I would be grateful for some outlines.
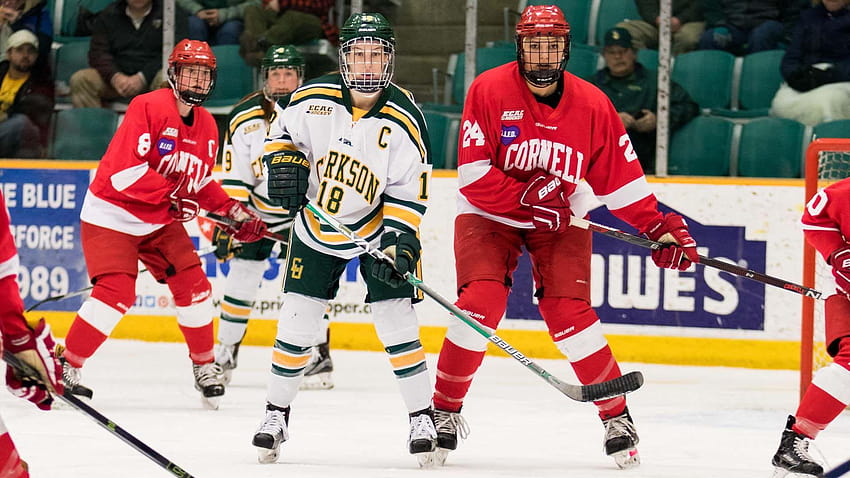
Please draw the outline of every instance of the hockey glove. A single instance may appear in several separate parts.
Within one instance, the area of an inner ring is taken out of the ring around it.
[[[569,203],[564,194],[560,178],[541,170],[528,181],[526,189],[520,199],[520,205],[531,207],[534,228],[538,230],[556,232],[563,232],[568,227],[570,215]]]
[[[230,199],[220,208],[215,213],[226,217],[236,222],[236,224],[230,225],[220,225],[223,231],[239,241],[248,243],[257,241],[263,238],[267,230],[265,223],[253,212],[248,209],[240,202],[234,199]]]
[[[377,260],[373,263],[371,272],[373,277],[389,285],[395,289],[407,283],[404,277],[406,273],[414,273],[421,254],[421,245],[419,240],[415,235],[408,233],[385,232],[381,238],[381,250],[395,262],[391,263]]]
[[[304,154],[299,151],[291,151],[287,150],[273,153],[265,156],[264,160],[268,168],[268,195],[271,202],[276,206],[287,209],[290,217],[294,217],[300,209],[308,203],[306,195],[309,183],[310,165]]]
[[[689,233],[686,222],[679,214],[669,213],[653,223],[642,232],[648,239],[664,244],[662,248],[652,250],[651,256],[656,265],[661,268],[677,269],[683,271],[689,268],[691,264],[699,262],[699,256],[696,247],[696,243]]]
[[[828,262],[832,267],[832,271],[836,284],[836,292],[841,293],[850,299],[850,244],[842,247],[832,252],[829,257]]]
[[[171,203],[169,211],[172,218],[179,222],[187,222],[193,219],[198,215],[200,208],[194,194],[189,192],[189,186],[191,181],[188,175],[182,174],[178,177],[168,180],[172,181],[173,186],[168,198]]]
[[[15,337],[3,336],[3,346],[12,353],[21,361],[32,367],[39,374],[36,376],[28,375],[7,365],[6,380],[7,388],[14,395],[32,402],[39,408],[43,410],[50,410],[53,400],[52,394],[64,394],[64,385],[62,379],[62,366],[54,353],[55,345],[49,326],[42,317],[34,330],[29,330],[26,334]]]
[[[212,244],[217,248],[213,251],[215,256],[219,261],[223,262],[228,260],[241,251],[242,247],[241,243],[234,243],[232,236],[223,230],[220,226],[216,226],[213,232],[212,239]]]

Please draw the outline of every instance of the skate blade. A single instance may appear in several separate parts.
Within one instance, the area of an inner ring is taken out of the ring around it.
[[[438,447],[434,453],[434,462],[435,466],[444,466],[446,460],[448,455],[451,450],[443,448]]]
[[[610,455],[620,469],[627,469],[637,467],[640,463],[640,457],[636,448],[632,448],[630,449],[615,453]]]
[[[259,463],[264,464],[271,464],[277,462],[280,454],[280,449],[277,447],[273,449],[269,449],[257,447],[258,459]]]
[[[298,390],[329,390],[334,388],[334,384],[332,380],[330,372],[315,374],[316,375],[305,376],[300,385]]]
[[[208,397],[201,397],[201,402],[205,409],[212,410],[218,410],[222,398],[221,394],[220,396]]]
[[[417,459],[420,468],[433,468],[435,465],[435,452],[424,452],[420,453],[415,453],[414,455]]]

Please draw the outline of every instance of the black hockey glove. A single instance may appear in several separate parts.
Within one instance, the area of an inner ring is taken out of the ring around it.
[[[269,171],[268,194],[270,201],[276,206],[287,209],[290,217],[294,217],[299,210],[309,202],[306,196],[309,182],[310,165],[304,154],[298,151],[290,151],[280,151],[266,155],[264,159]]]
[[[222,262],[229,260],[236,254],[240,252],[243,244],[239,243],[234,244],[232,236],[223,230],[218,226],[216,226],[213,233],[212,239],[212,243],[216,248],[213,253],[217,259]]]
[[[371,272],[373,277],[389,285],[395,289],[407,283],[403,276],[406,272],[414,273],[421,254],[421,243],[415,235],[408,233],[387,232],[382,235],[380,248],[383,252],[394,260],[393,264],[378,260],[373,263]]]

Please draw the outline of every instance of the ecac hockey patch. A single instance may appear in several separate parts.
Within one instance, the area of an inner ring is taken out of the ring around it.
[[[501,142],[504,146],[508,146],[510,144],[519,136],[520,130],[518,126],[504,126],[503,124],[501,134]]]

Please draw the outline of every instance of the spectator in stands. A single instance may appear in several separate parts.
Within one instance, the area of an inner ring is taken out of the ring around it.
[[[205,41],[210,45],[238,44],[240,36],[244,29],[243,16],[246,9],[249,5],[259,5],[259,0],[177,0],[176,2],[184,11],[191,13],[188,17],[188,39]]]
[[[655,72],[646,68],[637,61],[637,50],[634,45],[629,31],[620,27],[615,27],[604,34],[603,55],[606,66],[595,74],[591,81],[609,97],[618,113],[628,133],[635,151],[645,172],[652,175],[655,171],[657,88],[657,76]],[[699,113],[698,106],[683,88],[675,82],[671,82],[669,115],[671,132],[684,125]]]
[[[45,158],[49,121],[53,108],[53,80],[48,70],[44,67],[37,68],[39,40],[31,31],[24,29],[12,34],[8,39],[7,59],[0,62],[0,157],[13,158]]]
[[[735,54],[750,53],[779,48],[787,43],[794,24],[799,17],[800,11],[809,0],[702,0],[703,15],[706,22],[706,28],[699,41],[699,49],[715,49],[728,51]]]
[[[293,44],[298,45],[324,37],[337,46],[339,32],[338,27],[330,21],[329,11],[334,4],[335,0],[263,0],[261,5],[251,5],[245,9],[245,30],[240,39],[240,53],[247,63],[254,67],[258,66],[268,48],[273,44]]]
[[[89,53],[89,68],[75,72],[70,79],[71,99],[74,107],[102,107],[102,102],[118,99],[128,100],[137,95],[159,87],[162,80],[162,9],[160,0],[117,0],[99,13],[93,27]]]
[[[39,38],[39,55],[38,62],[40,67],[46,67],[49,61],[53,35],[52,19],[46,0],[3,0],[0,4],[0,60],[5,60],[8,47],[8,38],[14,32],[23,29],[27,29],[33,32]]]
[[[811,126],[826,121],[850,118],[850,6],[850,0],[819,0],[814,7],[803,12],[795,28],[791,42],[781,62],[781,73],[785,80],[774,97],[771,109],[772,115],[795,120]]]
[[[672,51],[674,55],[694,50],[704,29],[705,24],[703,20],[699,0],[673,0],[672,5],[671,30],[672,36]],[[634,47],[638,49],[648,48],[653,49],[658,49],[659,24],[660,19],[659,14],[660,9],[658,0],[636,0],[636,4],[642,20],[627,20],[615,25],[629,31],[632,37]]]

